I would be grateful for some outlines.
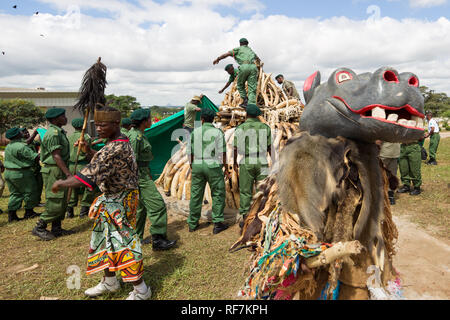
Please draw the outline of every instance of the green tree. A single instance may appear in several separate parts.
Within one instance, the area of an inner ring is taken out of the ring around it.
[[[122,112],[121,113],[122,117],[129,117],[133,111],[140,108],[141,106],[139,102],[137,102],[135,97],[127,95],[123,96],[116,96],[112,94],[110,95],[105,95],[106,101],[110,104],[108,105],[117,109]]]
[[[29,101],[18,99],[11,100],[0,100],[0,135],[10,128],[15,127],[22,127],[31,128],[43,123],[46,121],[44,112],[40,108],[36,107],[34,103]]]
[[[425,106],[425,110],[428,111],[428,110],[432,111],[434,116],[442,116],[447,113],[450,109],[450,98],[444,93],[437,93],[433,90],[432,90],[425,86],[421,86],[419,89],[424,97]]]

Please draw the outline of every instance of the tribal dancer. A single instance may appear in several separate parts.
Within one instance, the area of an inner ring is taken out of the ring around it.
[[[101,150],[97,152],[88,147],[85,142],[80,143],[83,150],[92,159],[88,165],[67,180],[58,180],[53,185],[53,190],[57,192],[60,188],[79,187],[84,186],[93,191],[97,185],[102,193],[93,203],[90,208],[89,217],[95,221],[91,239],[87,267],[87,275],[103,270],[105,275],[98,285],[85,291],[86,296],[93,297],[109,292],[117,292],[121,287],[116,277],[115,272],[120,270],[123,282],[132,282],[134,289],[126,300],[148,300],[151,295],[151,290],[142,279],[143,271],[143,260],[140,240],[135,230],[136,218],[136,213],[139,201],[137,165],[132,148],[127,137],[120,133],[120,112],[110,106],[95,110],[94,120],[96,128],[101,138],[108,138],[107,143]]]

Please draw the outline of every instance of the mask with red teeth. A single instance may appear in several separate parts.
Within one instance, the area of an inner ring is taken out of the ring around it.
[[[333,72],[327,82],[320,84],[320,72],[316,72],[305,81],[304,94],[306,105],[300,123],[300,129],[314,135],[322,135],[330,138],[340,136],[352,139],[371,143],[377,140],[408,143],[423,138],[424,130],[423,124],[424,114],[424,99],[419,89],[419,78],[412,73],[407,72],[399,74],[395,69],[388,67],[383,67],[372,73],[357,74],[349,68],[340,68]]]

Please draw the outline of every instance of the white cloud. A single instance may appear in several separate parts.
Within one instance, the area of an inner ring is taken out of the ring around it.
[[[448,0],[410,0],[410,6],[413,7],[423,7],[421,8],[438,6],[445,4],[447,1]]]
[[[2,35],[0,50],[6,52],[5,56],[0,55],[0,86],[41,87],[52,89],[78,90],[83,74],[100,55],[108,68],[108,82],[107,93],[135,95],[143,105],[159,104],[164,105],[169,103],[183,105],[193,95],[204,93],[219,105],[223,97],[217,93],[229,78],[222,67],[234,61],[230,58],[213,67],[212,62],[217,56],[238,45],[238,39],[245,37],[249,39],[250,45],[264,62],[265,72],[274,74],[283,73],[289,79],[294,81],[300,91],[307,76],[316,70],[320,70],[324,81],[334,69],[344,66],[359,72],[372,72],[384,65],[395,67],[401,72],[409,71],[418,74],[422,84],[450,94],[450,22],[447,17],[434,21],[406,19],[398,20],[386,17],[377,20],[357,21],[343,17],[327,19],[302,19],[283,16],[263,16],[259,13],[260,5],[258,1],[230,0],[214,0],[170,1],[164,4],[148,1],[139,1],[137,5],[130,5],[118,0],[42,0],[56,5],[61,11],[58,15],[42,14],[32,17],[0,15],[0,28]],[[230,15],[221,16],[215,6],[240,5],[244,8],[244,2],[250,6],[244,9],[257,14],[246,20],[240,20]],[[87,16],[86,9],[107,10],[111,18]],[[64,10],[75,3],[81,7],[81,15],[77,16],[76,9],[68,13]]]

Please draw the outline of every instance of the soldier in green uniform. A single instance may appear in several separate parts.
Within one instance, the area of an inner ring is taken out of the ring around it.
[[[191,135],[190,148],[188,148],[190,155],[192,174],[190,209],[190,213],[187,221],[190,233],[194,231],[198,228],[198,224],[201,214],[202,205],[206,184],[207,182],[210,187],[212,199],[212,220],[214,224],[213,234],[216,234],[228,228],[227,224],[224,224],[225,192],[224,172],[222,170],[223,164],[226,163],[226,145],[224,135],[222,130],[215,128],[212,123],[215,116],[215,112],[207,108],[203,108],[201,116],[202,126],[195,129]],[[230,175],[227,168],[225,165],[225,175]]]
[[[290,100],[290,98],[295,98],[299,100],[300,100],[300,97],[294,83],[291,81],[285,80],[283,75],[282,74],[278,74],[275,79],[277,80],[278,84],[280,84],[282,85],[282,89]]]
[[[240,207],[239,212],[242,218],[240,224],[241,228],[250,208],[253,194],[254,184],[266,178],[268,174],[267,152],[271,155],[271,128],[266,124],[261,122],[257,117],[261,114],[261,110],[254,104],[247,105],[247,120],[236,128],[234,139],[234,162],[235,170],[239,169]],[[237,157],[239,153],[243,157],[239,165],[237,162]]]
[[[225,71],[230,75],[227,83],[223,89],[219,91],[219,94],[221,94],[229,87],[231,83],[233,83],[236,78],[238,75],[238,70],[234,69],[234,67],[232,64],[228,64],[225,68]]]
[[[418,141],[406,144],[401,144],[399,162],[399,166],[402,184],[404,185],[396,192],[401,193],[405,193],[409,192],[411,196],[412,195],[419,195],[421,192],[422,177],[421,176],[421,146]],[[413,188],[411,191],[411,185],[412,184]]]
[[[0,159],[0,198],[3,194],[4,189],[5,185],[5,183],[2,173],[3,175],[3,171],[4,173],[5,168],[2,161]],[[1,213],[2,215],[3,211],[0,207],[0,215]]]
[[[6,138],[12,140],[5,149],[5,178],[10,194],[8,206],[8,221],[11,222],[20,220],[16,213],[20,208],[24,201],[25,214],[24,219],[31,218],[38,215],[32,210],[37,204],[36,200],[37,186],[33,172],[33,168],[39,160],[39,154],[31,150],[23,140],[22,130],[15,127],[6,131]]]
[[[439,133],[440,129],[438,124],[436,120],[434,119],[431,111],[427,111],[426,118],[428,122],[428,131],[425,136],[425,138],[430,138],[429,149],[429,159],[427,163],[427,164],[432,165],[437,165],[436,159],[436,155],[438,147],[440,140],[440,135]]]
[[[218,57],[213,63],[215,65],[219,63],[219,61],[228,57],[232,56],[236,61],[239,65],[239,69],[237,79],[237,86],[240,96],[243,100],[242,107],[246,107],[248,103],[256,104],[256,93],[258,81],[258,69],[254,61],[259,60],[259,59],[253,51],[248,45],[248,40],[243,37],[240,41],[240,47],[234,49]],[[248,85],[248,97],[246,90],[245,85],[246,81]]]
[[[380,146],[380,150],[379,157],[383,163],[386,169],[390,171],[393,176],[397,177],[398,165],[398,161],[400,154],[401,147],[399,143],[392,143],[388,142],[376,141],[376,143]],[[391,205],[395,205],[395,201],[394,190],[389,189],[388,194],[389,199]]]
[[[43,206],[45,205],[41,204],[40,205],[43,188],[43,179],[41,171],[41,167],[39,162],[36,162],[33,167],[33,171],[35,178],[37,186],[37,192],[33,195],[37,198],[36,199],[37,206]],[[26,128],[21,128],[23,136],[27,145],[31,148],[32,151],[37,153],[39,152],[40,142],[35,140],[36,136],[39,136],[38,132],[36,129],[31,136]]]
[[[120,130],[123,135],[128,136],[128,133],[132,126],[132,123],[130,118],[123,118],[121,122],[121,128]]]
[[[136,231],[140,238],[142,244],[149,244],[148,239],[143,239],[146,220],[147,216],[151,222],[150,231],[153,250],[167,250],[175,246],[176,240],[171,241],[167,239],[167,212],[165,203],[152,178],[149,166],[151,160],[153,159],[152,148],[148,140],[143,134],[145,130],[151,126],[151,114],[149,109],[139,109],[134,111],[130,117],[132,123],[132,127],[128,134],[129,139],[135,155],[138,166],[139,186],[139,205],[137,210],[136,225]]]
[[[41,146],[41,161],[44,165],[41,171],[43,176],[46,200],[45,211],[41,214],[36,226],[31,233],[43,240],[51,240],[57,237],[72,234],[73,232],[62,229],[61,223],[64,218],[67,207],[67,189],[60,190],[56,193],[52,192],[52,186],[55,181],[71,177],[72,175],[68,167],[70,156],[70,146],[65,132],[61,127],[67,124],[67,119],[65,115],[65,109],[59,108],[52,108],[47,110],[45,116],[50,124],[48,129],[44,136]],[[52,223],[51,232],[46,229],[48,223]]]
[[[95,193],[83,187],[78,188],[72,188],[71,195],[68,203],[67,212],[67,218],[74,218],[74,209],[78,204],[79,196],[82,195],[80,212],[79,217],[82,218],[88,215],[90,206],[95,199]],[[77,118],[72,120],[72,125],[75,130],[68,138],[70,150],[69,169],[72,174],[75,174],[75,164],[77,157],[78,147],[74,145],[80,138],[83,125],[85,119]],[[89,162],[85,153],[81,149],[78,158],[76,171],[81,171]],[[84,139],[90,148],[91,143],[91,137],[86,132]]]
[[[196,116],[196,113],[201,111],[202,110],[199,106],[201,103],[201,97],[197,96],[194,96],[191,100],[191,101],[186,104],[184,110],[184,116],[185,120],[184,121],[183,128],[187,130],[188,130],[191,134],[194,129],[195,120]]]

